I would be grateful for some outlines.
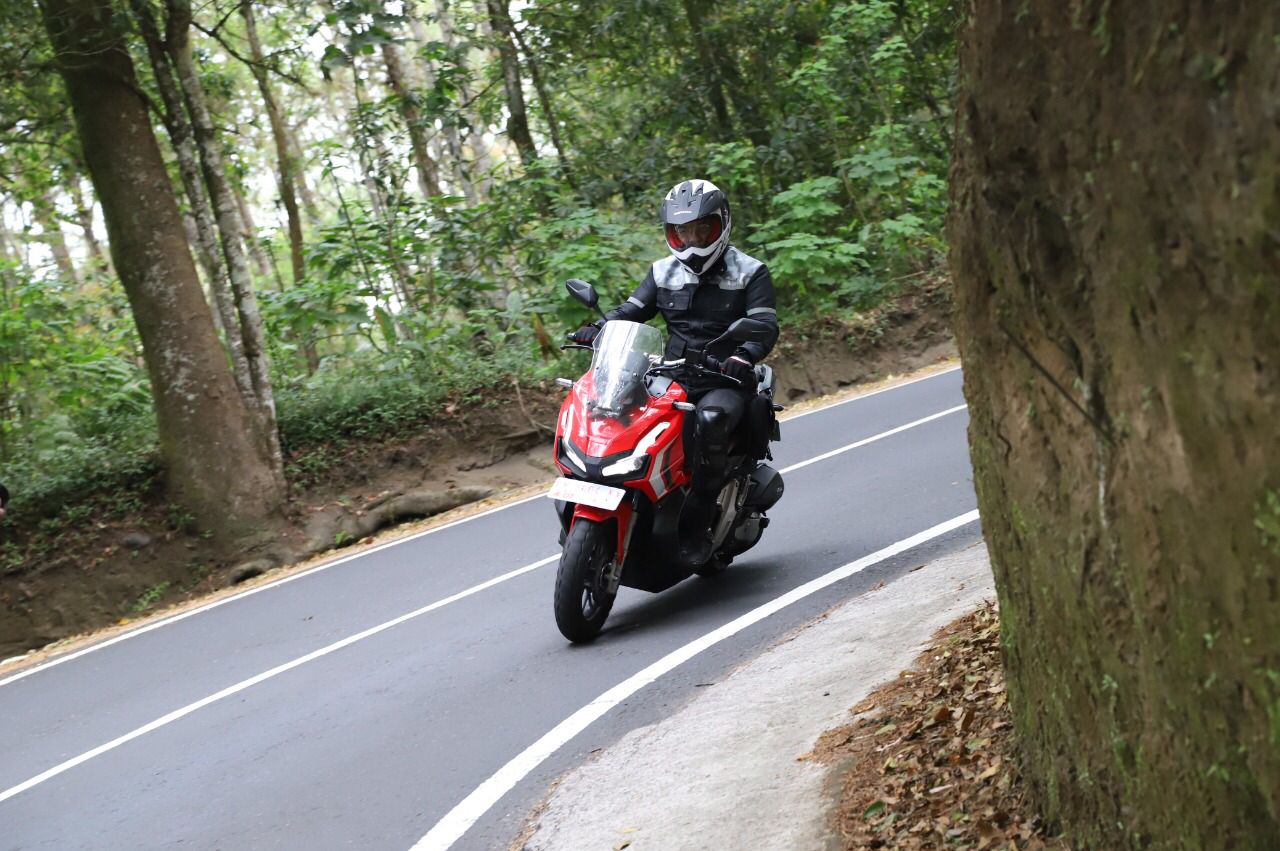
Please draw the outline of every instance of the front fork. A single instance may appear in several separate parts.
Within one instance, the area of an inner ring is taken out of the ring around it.
[[[581,504],[574,504],[568,523],[569,529],[577,519],[585,519],[600,523],[615,519],[616,536],[614,559],[603,567],[602,572],[596,581],[598,591],[611,595],[617,593],[636,518],[636,513],[633,502],[634,494],[620,502],[615,510],[604,510]]]

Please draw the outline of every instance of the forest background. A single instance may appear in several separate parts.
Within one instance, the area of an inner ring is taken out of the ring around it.
[[[917,284],[944,266],[945,178],[951,144],[955,9],[943,0],[668,2],[625,0],[594,2],[259,0],[21,0],[0,8],[0,468],[14,498],[0,571],[20,573],[76,524],[134,510],[159,488],[173,526],[219,538],[243,536],[244,528],[213,516],[232,491],[216,480],[228,440],[197,434],[210,422],[247,422],[266,499],[244,510],[276,512],[326,460],[322,448],[376,439],[427,417],[447,399],[480,397],[493,385],[563,373],[559,337],[584,317],[559,284],[570,276],[595,281],[609,302],[620,302],[663,250],[655,213],[663,192],[679,178],[708,176],[733,199],[736,244],[769,262],[786,325],[796,333],[821,317],[853,315]],[[200,412],[173,413],[199,369],[165,369],[180,349],[213,332],[220,354],[195,395],[218,396],[225,371],[234,389]],[[158,290],[166,299],[191,282],[209,308],[146,305]],[[167,219],[141,210],[158,199],[176,210],[179,243],[164,240]],[[159,180],[137,158],[155,139]],[[184,325],[158,332],[157,318],[180,316]],[[164,266],[154,259],[188,254],[196,261]]]

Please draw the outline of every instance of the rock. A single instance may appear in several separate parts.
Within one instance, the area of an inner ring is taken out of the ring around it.
[[[265,558],[260,558],[243,563],[232,568],[229,573],[229,584],[237,585],[255,577],[261,575],[275,566],[275,561]]]
[[[134,531],[126,535],[121,541],[122,546],[134,550],[139,550],[150,546],[153,542],[153,538],[145,533],[138,531]]]

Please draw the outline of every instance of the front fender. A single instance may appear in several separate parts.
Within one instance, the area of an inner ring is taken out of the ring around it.
[[[624,564],[628,546],[630,529],[634,516],[634,508],[629,500],[624,499],[615,510],[605,510],[581,504],[574,504],[570,526],[580,518],[600,523],[610,520],[616,520],[615,528],[617,537],[615,551],[618,564]]]

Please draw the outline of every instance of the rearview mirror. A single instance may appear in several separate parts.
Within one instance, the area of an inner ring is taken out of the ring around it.
[[[597,308],[598,302],[598,296],[592,285],[585,281],[578,279],[569,279],[565,283],[566,288],[574,298],[588,307],[593,309]]]
[[[773,326],[758,320],[747,318],[740,318],[732,323],[723,336],[736,342],[763,342],[769,339],[773,333]]]

